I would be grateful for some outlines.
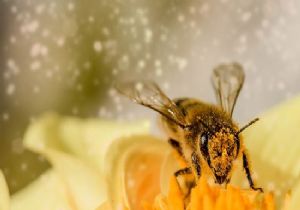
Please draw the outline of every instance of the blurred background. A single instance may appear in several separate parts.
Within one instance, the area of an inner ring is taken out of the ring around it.
[[[113,83],[122,80],[147,78],[156,81],[170,97],[189,96],[212,102],[215,102],[210,80],[211,70],[221,62],[239,61],[244,67],[246,72],[246,81],[235,110],[234,117],[239,123],[245,123],[270,107],[300,93],[300,1],[292,0],[256,0],[252,1],[234,0],[93,0],[86,1],[79,0],[0,0],[0,163],[0,168],[5,172],[11,194],[25,186],[45,170],[50,165],[42,158],[22,148],[22,137],[30,122],[44,112],[53,111],[61,114],[82,117],[97,117],[106,119],[131,120],[143,118],[155,119],[155,114],[118,96],[113,88]]]

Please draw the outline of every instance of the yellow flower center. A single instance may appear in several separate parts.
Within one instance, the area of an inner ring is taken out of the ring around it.
[[[169,192],[167,196],[158,195],[152,205],[146,204],[144,206],[144,210],[212,210],[251,210],[255,209],[264,210],[275,210],[274,198],[271,193],[267,193],[263,194],[256,191],[250,190],[243,190],[239,188],[228,185],[226,189],[225,189],[218,185],[214,186],[210,186],[207,182],[205,178],[201,178],[191,192],[188,203],[185,202],[187,198],[184,196],[177,181],[175,177],[171,177],[170,184]]]

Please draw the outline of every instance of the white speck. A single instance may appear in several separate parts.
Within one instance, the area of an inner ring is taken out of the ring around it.
[[[59,47],[62,47],[64,45],[65,41],[64,37],[59,37],[61,38],[58,38],[56,42]]]
[[[116,90],[113,88],[111,88],[108,92],[108,94],[111,98],[116,96],[117,94]]]
[[[212,42],[213,46],[219,47],[218,46],[220,45],[220,41],[216,38],[214,38]]]
[[[141,69],[143,69],[146,65],[144,60],[140,60],[138,63],[138,67]]]
[[[35,43],[31,48],[31,49],[30,53],[32,57],[36,57],[40,55],[45,56],[48,54],[48,48],[45,46],[39,43]]]
[[[97,78],[96,77],[93,81],[94,86],[98,86],[100,83],[99,79]]]
[[[208,3],[204,3],[201,7],[199,12],[201,13],[199,14],[206,14],[210,9],[210,5]]]
[[[35,61],[31,63],[30,68],[32,71],[36,71],[36,70],[40,69],[41,65],[40,61]]]
[[[277,86],[279,90],[284,90],[286,87],[285,83],[281,81],[282,82],[279,82]]]
[[[19,139],[13,139],[11,142],[11,149],[13,153],[18,154],[22,154],[24,151],[24,147],[21,140]]]
[[[117,95],[116,95],[112,98],[113,100],[116,104],[120,104],[121,100],[119,96]]]
[[[21,165],[21,169],[22,171],[26,171],[28,167],[28,164],[26,163],[22,163]]]
[[[41,49],[41,55],[44,56],[48,55],[48,48],[44,46],[42,46]]]
[[[45,9],[45,5],[39,5],[35,8],[35,12],[38,14],[41,14],[44,10]]]
[[[47,70],[49,71],[46,71],[46,77],[48,78],[52,78],[53,76],[53,72],[51,70]]]
[[[255,36],[261,40],[265,39],[265,35],[264,31],[263,31],[259,29],[255,31]]]
[[[241,35],[239,38],[240,43],[246,43],[247,41],[247,36],[245,35]]]
[[[80,92],[84,89],[83,88],[82,84],[77,84],[76,89],[78,89],[76,90]]]
[[[183,22],[185,20],[185,16],[181,14],[180,14],[177,19],[179,22]]]
[[[79,77],[81,72],[77,69],[75,70],[74,71],[73,75],[74,77],[75,78]]]
[[[107,112],[107,111],[105,107],[101,107],[98,112],[98,116],[101,117],[102,117],[106,116]]]
[[[143,88],[143,84],[139,82],[137,83],[136,83],[135,87],[137,91],[141,91]]]
[[[148,60],[150,60],[152,56],[150,53],[146,53],[145,59],[146,58]]]
[[[72,108],[72,114],[77,115],[79,112],[78,108],[75,106]]]
[[[156,67],[160,67],[161,65],[161,61],[159,60],[155,60],[155,65]]]
[[[16,63],[13,59],[8,59],[7,65],[14,74],[18,74],[19,73],[19,69]]]
[[[242,54],[245,53],[246,49],[247,51],[247,47],[244,45],[240,45],[236,47],[235,50],[238,54]]]
[[[12,14],[13,13],[17,13],[17,7],[16,6],[12,6],[11,9]]]
[[[123,55],[121,59],[122,61],[123,62],[127,62],[125,63],[129,62],[129,58],[128,55]]]
[[[195,28],[196,24],[196,22],[192,20],[189,24],[191,28]]]
[[[39,22],[36,20],[34,20],[30,22],[21,26],[20,31],[21,29],[21,33],[32,33],[36,31],[39,27]]]
[[[194,8],[193,6],[189,8],[189,12],[192,14],[194,14],[196,11],[195,6]]]
[[[28,31],[30,32],[34,32],[38,29],[39,25],[39,22],[36,20],[32,21],[31,23],[29,23],[27,27],[28,27]]]
[[[249,21],[252,16],[252,13],[250,12],[246,12],[242,14],[241,20],[244,22],[245,22]]]
[[[16,43],[16,38],[13,36],[10,37],[10,41],[12,44]]]
[[[107,36],[111,35],[110,34],[110,32],[108,28],[104,27],[102,30],[103,34]]]
[[[167,35],[165,34],[161,34],[160,36],[160,40],[163,42],[165,42],[167,39]]]
[[[116,106],[116,110],[119,112],[122,112],[123,111],[123,107],[119,102]]]
[[[178,58],[177,62],[178,62],[179,71],[180,70],[182,70],[186,68],[187,64],[187,60],[183,58]]]
[[[164,88],[162,89],[168,90],[170,88],[170,84],[168,82],[164,82],[162,86]]]
[[[161,68],[157,68],[155,71],[156,76],[160,77],[161,75],[162,77],[162,69]]]
[[[33,91],[35,93],[39,93],[40,91],[40,87],[38,86],[34,86]]]
[[[148,29],[146,29],[145,32],[145,41],[146,43],[150,43],[152,40],[153,34],[152,30]]]
[[[148,25],[149,21],[147,17],[143,16],[142,16],[140,20],[141,22],[144,26]]]
[[[119,71],[117,70],[119,69],[113,69],[112,72],[113,75],[117,75]]]
[[[120,14],[120,8],[116,7],[115,6],[113,13],[116,15]]]
[[[103,46],[102,48],[102,43],[99,41],[95,41],[93,45],[95,51],[99,53],[100,51],[101,53]]]
[[[42,33],[43,38],[44,37],[48,37],[49,35],[49,30],[45,29],[44,29]]]
[[[9,120],[10,116],[9,113],[3,113],[3,116],[2,114],[3,121],[5,121]]]
[[[16,89],[15,84],[11,83],[7,86],[6,90],[6,94],[10,96],[14,94]]]
[[[87,62],[85,62],[83,66],[85,70],[86,69],[90,69],[91,68],[91,64],[88,60]]]
[[[69,11],[73,11],[75,7],[74,3],[72,2],[68,3],[68,7],[67,5]]]
[[[94,22],[95,20],[93,16],[89,16],[88,19],[89,22]]]
[[[269,26],[269,21],[266,19],[265,18],[262,22],[262,27],[265,28]]]

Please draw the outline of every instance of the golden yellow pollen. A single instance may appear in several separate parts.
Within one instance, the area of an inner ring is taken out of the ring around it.
[[[163,199],[160,194],[160,199],[157,199],[153,206],[149,205],[145,206],[144,210],[208,210],[251,210],[255,209],[266,210],[275,210],[275,207],[273,194],[269,193],[262,194],[256,191],[250,190],[243,190],[239,188],[228,185],[227,190],[218,185],[214,186],[210,186],[207,182],[205,178],[201,178],[198,182],[196,187],[193,188],[189,197],[188,198],[183,195],[175,177],[172,177],[170,181],[169,191],[168,195]],[[186,203],[186,199],[189,201]]]

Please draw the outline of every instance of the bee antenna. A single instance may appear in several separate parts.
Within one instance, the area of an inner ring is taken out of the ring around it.
[[[240,129],[237,133],[238,136],[241,132],[242,132],[247,128],[258,121],[259,119],[260,118],[256,118],[254,119]]]

